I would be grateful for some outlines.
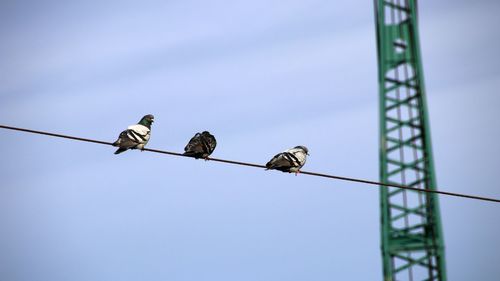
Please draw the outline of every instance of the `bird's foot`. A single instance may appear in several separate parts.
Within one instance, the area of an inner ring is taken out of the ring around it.
[[[299,170],[295,172],[295,176],[297,176],[300,172],[300,170]]]

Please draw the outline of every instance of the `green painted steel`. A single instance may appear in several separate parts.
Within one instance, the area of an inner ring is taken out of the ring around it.
[[[424,83],[418,34],[417,9],[415,0],[375,0],[379,70],[380,118],[380,182],[406,185],[418,188],[435,190],[436,183]],[[380,191],[381,207],[381,238],[384,280],[446,280],[444,246],[438,200],[435,194],[422,194],[421,192],[381,187]]]

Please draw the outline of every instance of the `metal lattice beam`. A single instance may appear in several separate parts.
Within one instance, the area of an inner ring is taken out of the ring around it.
[[[375,0],[377,27],[380,106],[380,182],[406,185],[421,189],[435,189],[436,183],[431,144],[428,116],[424,90],[424,84],[418,35],[416,0]],[[446,280],[444,247],[437,196],[414,191],[381,188],[382,253],[383,257],[384,280]]]

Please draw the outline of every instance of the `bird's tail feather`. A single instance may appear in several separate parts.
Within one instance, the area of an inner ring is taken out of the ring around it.
[[[193,157],[197,159],[200,158],[201,158],[201,154],[193,151],[187,151],[182,154],[189,157]]]
[[[266,163],[265,167],[266,165],[266,170],[272,169],[273,167],[272,163],[270,162]]]
[[[119,148],[113,153],[115,154],[119,154],[127,150],[126,148]]]

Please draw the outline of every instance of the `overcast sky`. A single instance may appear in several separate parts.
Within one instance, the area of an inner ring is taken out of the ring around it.
[[[219,141],[213,156],[262,164],[278,152],[297,145],[307,145],[311,154],[304,170],[378,180],[378,98],[376,48],[372,1],[327,1],[319,0],[263,1],[8,1],[0,1],[0,123],[114,142],[120,131],[149,113],[156,115],[149,147],[180,152],[193,133],[208,129]],[[0,177],[0,279],[12,281],[181,280],[382,280],[378,188],[302,175],[296,176],[276,172],[135,151],[114,155],[112,147],[0,130]],[[442,190],[500,198],[499,172],[500,102],[500,33],[500,1],[419,1],[420,30],[438,184]],[[449,280],[468,281],[473,280],[496,281],[500,275],[499,204],[440,196]]]

